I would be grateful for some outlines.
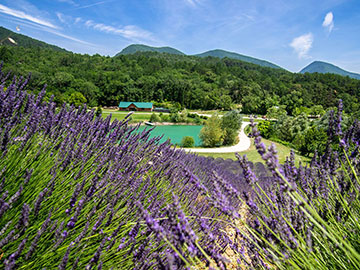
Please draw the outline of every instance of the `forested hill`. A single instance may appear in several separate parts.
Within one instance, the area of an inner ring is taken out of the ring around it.
[[[155,52],[173,54],[179,55],[183,55],[185,54],[176,49],[169,47],[153,47],[145,45],[139,44],[134,44],[130,45],[125,48],[119,53],[116,56],[129,54],[133,54],[139,52]]]
[[[205,57],[209,56],[223,58],[227,57],[228,58],[235,59],[255,64],[265,67],[277,68],[281,68],[281,67],[270,62],[247,56],[232,52],[229,52],[224,50],[216,49],[217,50],[212,50],[199,54],[197,54],[194,56]]]
[[[0,45],[12,45],[10,41],[7,41],[9,37],[16,42],[17,46],[20,46],[30,48],[42,48],[49,49],[57,51],[61,51],[65,52],[66,50],[57,46],[46,43],[32,38],[21,34],[16,33],[5,28],[0,26],[0,38],[1,42]]]
[[[264,67],[234,59],[209,57],[204,58],[151,52],[133,54],[114,57],[95,55],[84,55],[38,48],[26,48],[18,46],[0,46],[0,59],[4,61],[4,72],[12,70],[14,74],[26,76],[30,71],[33,75],[28,89],[41,89],[46,82],[49,96],[54,93],[56,102],[60,104],[66,102],[76,104],[86,102],[91,106],[116,106],[121,101],[149,101],[178,103],[183,107],[191,109],[228,109],[234,104],[241,104],[243,112],[248,113],[265,114],[270,107],[283,105],[290,114],[302,106],[309,107],[316,105],[321,105],[326,108],[336,105],[339,98],[343,99],[346,111],[355,112],[359,111],[360,87],[360,81],[334,74],[304,74],[292,73],[282,69],[276,69]]]
[[[226,57],[232,59],[240,60],[246,62],[256,64],[265,67],[277,68],[281,69],[281,67],[267,61],[247,56],[236,53],[218,49],[214,50],[210,50],[203,53],[193,55],[199,57],[217,57],[221,59]],[[145,45],[139,44],[132,44],[125,48],[119,53],[115,56],[130,54],[134,54],[140,52],[155,52],[172,54],[179,55],[185,55],[184,53],[176,49],[169,47],[153,47]]]
[[[354,73],[344,70],[339,67],[332,64],[320,61],[314,61],[299,72],[303,73],[307,73],[305,72],[313,73],[317,72],[318,73],[327,73],[338,74],[343,76],[347,76],[360,80],[360,74]]]

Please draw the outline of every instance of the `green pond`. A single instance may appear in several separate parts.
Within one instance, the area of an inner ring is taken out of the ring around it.
[[[197,125],[158,125],[160,126],[155,126],[150,135],[150,137],[152,137],[164,135],[162,139],[161,138],[161,142],[165,142],[168,139],[170,139],[172,144],[176,144],[180,145],[181,141],[184,136],[191,136],[194,138],[195,142],[195,146],[201,146],[201,141],[199,137],[199,135],[200,131],[203,126]],[[139,129],[140,132],[144,130],[145,129],[151,128],[153,127],[147,126],[140,126]]]

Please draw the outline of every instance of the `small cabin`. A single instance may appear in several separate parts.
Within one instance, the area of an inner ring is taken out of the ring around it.
[[[119,106],[119,110],[126,111],[153,111],[153,104],[150,102],[120,102]]]
[[[157,107],[152,110],[155,112],[170,113],[170,110],[166,108],[158,107]]]

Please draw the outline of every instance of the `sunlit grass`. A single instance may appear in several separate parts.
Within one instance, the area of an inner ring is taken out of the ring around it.
[[[151,114],[141,114],[133,113],[131,117],[131,122],[135,122],[148,121],[150,120]],[[112,114],[112,120],[116,119],[119,120],[123,120],[126,116],[128,114],[127,112],[121,113],[115,113],[106,111],[102,113],[103,118],[105,118],[109,115]]]
[[[131,116],[131,123],[143,122],[144,121],[149,121],[152,113],[154,113],[155,112],[150,112],[143,111],[139,112],[133,112],[133,114]],[[102,113],[102,117],[105,118],[111,114],[112,114],[112,120],[116,119],[119,120],[123,120],[129,112],[125,111],[111,110],[103,110]],[[161,113],[155,113],[159,115]],[[162,113],[165,114],[167,113]]]

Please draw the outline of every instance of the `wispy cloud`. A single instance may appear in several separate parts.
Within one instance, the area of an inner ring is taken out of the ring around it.
[[[201,0],[184,0],[186,3],[194,7],[201,3]]]
[[[95,22],[91,20],[87,20],[85,23],[86,26],[102,32],[120,35],[128,39],[137,41],[141,40],[145,40],[154,41],[153,35],[152,33],[134,25],[129,25],[122,27],[115,27],[107,25],[100,23],[95,23]]]
[[[328,12],[326,15],[322,24],[322,26],[328,30],[329,32],[329,33],[333,30],[334,26],[334,17],[332,12]]]
[[[83,9],[95,6],[101,5],[107,3],[115,1],[113,0],[107,0],[105,1],[101,1],[86,5],[82,6],[80,6],[74,9]]]
[[[96,46],[96,45],[79,39],[65,34],[61,33],[57,31],[51,30],[46,31],[49,32],[55,35],[65,38],[69,40],[76,41],[74,42],[80,43],[86,45],[92,46]]]
[[[58,0],[58,2],[65,3],[75,6],[79,6],[77,3],[72,0]]]
[[[66,15],[60,12],[56,12],[56,15],[59,20],[61,23],[71,27],[73,23],[74,24],[75,22],[75,24],[79,22],[76,21],[76,17],[75,20],[72,16]]]
[[[16,22],[20,23],[23,25],[25,25],[30,28],[43,31],[60,37],[85,45],[93,47],[96,47],[97,45],[88,42],[74,37],[69,35],[64,34],[58,31],[58,28],[50,27],[49,26],[45,24],[41,24],[36,21],[30,20],[24,20],[24,18],[16,16],[14,16],[13,21]],[[2,12],[2,5],[0,5],[0,12]]]
[[[83,21],[83,19],[79,17],[75,18],[74,24],[75,23],[76,24]]]
[[[313,40],[313,35],[312,33],[308,33],[295,38],[294,38],[290,44],[290,45],[294,50],[297,54],[300,59],[303,58],[310,58],[308,54],[309,51],[312,46]]]
[[[56,12],[56,14],[59,20],[63,23],[67,22],[66,21],[63,14],[59,12]]]
[[[36,23],[37,24],[52,28],[54,29],[58,29],[58,27],[46,20],[39,18],[37,18],[33,16],[22,11],[13,9],[0,4],[0,13],[2,13],[18,18]]]

